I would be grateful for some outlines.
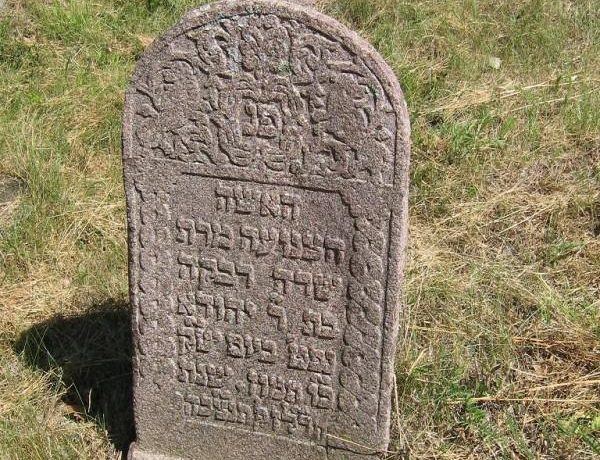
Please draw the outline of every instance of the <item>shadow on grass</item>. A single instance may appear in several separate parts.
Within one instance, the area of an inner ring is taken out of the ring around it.
[[[91,307],[88,312],[75,316],[58,316],[33,326],[20,337],[15,346],[17,352],[21,354],[29,365],[44,371],[51,371],[67,390],[63,398],[68,413],[75,419],[91,420],[107,431],[110,440],[117,449],[125,452],[134,435],[131,390],[131,362],[132,350],[131,341],[130,314],[128,304],[121,301],[110,300]]]

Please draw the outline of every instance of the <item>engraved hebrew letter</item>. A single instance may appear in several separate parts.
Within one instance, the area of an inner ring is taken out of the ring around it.
[[[333,407],[334,395],[333,390],[331,387],[331,377],[327,376],[317,375],[311,378],[312,381],[309,385],[307,391],[311,396],[311,405],[316,408],[329,409]]]
[[[241,358],[245,357],[245,349],[243,336],[236,334],[231,333],[226,335],[227,351],[228,355],[237,358]]]
[[[302,331],[304,335],[311,336],[315,336],[318,325],[319,319],[319,313],[309,309],[303,313],[303,326]]]
[[[273,277],[275,281],[275,287],[277,291],[283,294],[288,294],[290,291],[290,287],[293,283],[294,279],[294,272],[290,270],[286,270],[281,268],[275,268],[273,272]],[[280,287],[280,289],[277,288]]]
[[[257,427],[261,427],[267,424],[269,419],[269,415],[268,408],[264,406],[259,405],[255,405],[255,428]]]
[[[298,427],[297,414],[293,413],[289,405],[285,401],[282,405],[282,422],[285,422],[287,425],[287,430],[288,434],[294,433]]]
[[[196,231],[194,219],[182,218],[178,218],[176,224],[178,232],[176,239],[176,241],[183,243],[187,245],[191,245],[195,244]]]
[[[231,187],[224,186],[219,182],[216,187],[215,194],[217,198],[217,210],[229,211],[234,209],[234,193]]]
[[[319,338],[326,339],[333,339],[336,337],[337,327],[337,320],[334,314],[327,312],[322,312],[320,316],[320,320],[317,326],[316,333]]]
[[[334,261],[336,265],[340,265],[344,262],[345,254],[346,249],[344,241],[340,239],[327,236],[324,240],[325,254],[325,261]]]
[[[194,295],[189,293],[184,293],[186,294],[181,294],[177,296],[177,313],[180,315],[192,315],[196,313],[196,305],[194,301]]]
[[[233,324],[238,324],[240,321],[240,315],[242,311],[244,303],[242,300],[233,298],[226,298],[224,304],[225,302],[225,314],[224,321]]]
[[[219,233],[218,237],[218,241],[216,245],[218,248],[225,249],[232,249],[234,244],[233,235],[233,231],[230,226],[226,224],[222,224]]]
[[[236,201],[236,212],[242,214],[250,214],[256,210],[256,194],[255,190],[249,189],[245,189],[241,187],[236,187],[234,192]]]
[[[217,321],[221,321],[224,320],[225,316],[225,300],[223,296],[219,295],[217,295],[214,299],[213,307],[214,317]]]
[[[195,332],[196,344],[196,351],[203,353],[207,353],[211,351],[210,350],[213,340],[213,334],[212,330],[204,327],[197,327]]]
[[[308,370],[315,372],[324,372],[325,366],[325,351],[314,347],[308,347],[309,357],[309,361]]]
[[[233,262],[222,259],[218,259],[218,269],[217,273],[215,277],[215,283],[228,286],[232,286],[235,285],[234,277],[235,269],[235,265]]]
[[[196,301],[199,307],[200,307],[200,311],[204,311],[204,318],[209,319],[213,317],[213,308],[214,300],[213,296],[205,293],[201,291],[196,291]]]
[[[279,430],[281,426],[281,411],[277,406],[273,405],[272,407],[271,405],[271,412],[270,414],[272,422],[272,429],[275,431]]]
[[[242,225],[240,232],[241,237],[240,240],[240,245],[241,249],[252,251],[256,251],[257,249],[259,235],[259,231],[257,228],[247,225]]]
[[[195,318],[190,317],[186,317],[184,320],[184,324],[178,328],[178,349],[180,354],[184,354],[194,350],[196,345],[195,338]]]
[[[303,236],[302,243],[303,250],[302,255],[302,259],[316,261],[321,260],[324,254],[324,236],[317,234],[308,233]]]
[[[184,399],[184,414],[188,416],[195,416],[199,414],[200,410],[200,397],[193,395],[186,395]]]
[[[196,233],[200,235],[204,235],[204,240],[202,244],[201,248],[210,247],[213,243],[213,234],[212,229],[210,224],[201,220],[196,220]]]
[[[299,213],[300,201],[300,197],[296,195],[285,193],[281,195],[281,206],[282,218],[287,219],[297,220]]]
[[[314,297],[316,300],[325,301],[329,300],[334,290],[340,288],[342,284],[342,281],[340,277],[320,274],[313,275],[314,285]]]
[[[178,258],[178,263],[180,266],[179,273],[179,277],[184,280],[190,280],[197,279],[198,275],[197,258],[190,254],[184,252],[180,252]]]
[[[247,374],[247,379],[249,383],[248,388],[248,395],[252,397],[260,397],[260,389],[258,373],[255,369],[251,368]]]
[[[272,227],[270,228],[262,228],[260,231],[260,245],[258,246],[256,254],[260,256],[268,255],[275,253],[279,238],[279,229]]]
[[[240,278],[245,279],[245,287],[248,288],[252,287],[254,283],[254,269],[252,265],[246,264],[238,263],[236,267],[236,273]]]
[[[288,345],[289,360],[288,367],[295,369],[303,370],[307,370],[309,365],[309,352],[306,346],[299,345],[295,342],[293,342]]]
[[[325,361],[323,364],[323,373],[326,374],[333,374],[336,362],[336,354],[334,350],[327,350],[325,353]]]
[[[272,400],[278,401],[282,400],[285,396],[285,386],[284,379],[280,376],[270,376],[269,381],[271,391],[270,392],[270,396]]]
[[[177,379],[181,382],[188,383],[194,381],[196,377],[195,375],[195,364],[193,359],[182,355],[179,359],[177,364],[179,372],[178,371]]]
[[[207,386],[208,382],[208,379],[207,368],[206,364],[202,363],[198,361],[197,359],[195,369],[196,367],[196,375],[194,381],[197,385],[202,386]]]
[[[261,344],[262,352],[259,361],[266,363],[275,363],[277,355],[277,345],[275,341],[264,339]]]
[[[295,283],[299,285],[304,286],[304,294],[309,297],[313,297],[313,277],[310,272],[296,271],[295,274],[295,280],[294,278]]]
[[[292,259],[297,259],[301,258],[303,253],[302,238],[301,234],[299,232],[287,229],[281,229],[280,234],[280,242],[282,245],[282,250],[284,257]]]
[[[260,212],[261,216],[265,216],[278,217],[280,214],[280,202],[279,195],[266,192],[261,195],[260,206]]]
[[[206,394],[202,394],[200,397],[200,403],[198,412],[196,415],[203,417],[209,417],[213,412],[213,399],[210,395]]]
[[[256,304],[250,300],[245,300],[247,301],[244,301],[243,311],[248,318],[254,318],[258,310],[258,308]]]
[[[240,402],[238,402],[238,414],[237,423],[244,424],[248,424],[252,422],[252,409],[250,405]]]
[[[277,330],[281,332],[288,332],[287,316],[286,309],[278,304],[282,300],[279,298],[274,298],[269,304],[267,308],[267,313],[268,315],[277,319]]]
[[[299,404],[304,400],[303,392],[303,388],[301,383],[297,381],[290,381],[287,386],[286,402],[293,404]]]
[[[266,398],[269,394],[269,376],[266,374],[259,374],[259,378],[258,376],[260,386],[261,388],[260,393],[261,397]]]
[[[200,266],[199,283],[200,287],[205,287],[210,285],[215,278],[217,271],[217,260],[210,258],[200,258]]]

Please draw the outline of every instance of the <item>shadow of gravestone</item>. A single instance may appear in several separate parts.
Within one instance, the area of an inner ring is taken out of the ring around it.
[[[15,350],[22,355],[28,364],[43,371],[58,371],[52,373],[67,388],[63,399],[66,411],[73,418],[93,421],[106,430],[110,440],[118,450],[126,450],[134,435],[131,393],[131,358],[132,354],[129,305],[124,302],[110,300],[92,307],[88,312],[75,316],[58,316],[33,326],[21,335],[15,346]]]

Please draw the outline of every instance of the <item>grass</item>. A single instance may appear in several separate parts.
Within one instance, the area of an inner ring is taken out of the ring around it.
[[[497,459],[591,459],[600,456],[600,79],[600,4],[595,1],[515,0],[511,2],[473,1],[330,0],[318,6],[366,36],[392,65],[404,88],[413,124],[410,243],[405,294],[408,311],[398,356],[392,458]],[[10,0],[0,16],[0,184],[13,184],[0,201],[0,459],[117,459],[131,437],[125,225],[120,156],[120,121],[124,90],[135,63],[144,47],[199,1],[183,0]]]

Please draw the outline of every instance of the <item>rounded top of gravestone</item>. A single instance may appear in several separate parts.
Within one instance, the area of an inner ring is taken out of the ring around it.
[[[190,11],[180,22],[151,45],[138,63],[126,100],[124,120],[124,158],[160,158],[256,172],[295,176],[299,182],[308,178],[347,179],[379,185],[395,183],[398,178],[405,184],[409,149],[409,120],[402,92],[393,72],[371,45],[337,21],[313,9],[295,3],[270,0],[224,0]],[[340,151],[351,149],[351,161],[338,162]],[[302,151],[311,151],[313,155],[307,165]]]

